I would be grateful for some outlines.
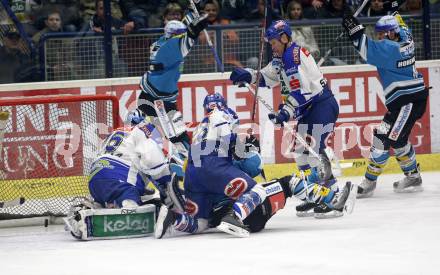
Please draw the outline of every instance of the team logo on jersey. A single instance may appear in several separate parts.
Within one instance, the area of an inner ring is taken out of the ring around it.
[[[224,192],[226,196],[233,198],[231,199],[236,199],[241,195],[244,193],[247,188],[248,185],[246,180],[242,178],[236,178],[232,180],[226,185]]]
[[[306,48],[302,47],[301,49],[304,54],[308,57],[310,54],[310,53]]]
[[[295,64],[300,64],[300,52],[299,54],[300,47],[294,47],[293,50],[293,60]]]
[[[199,208],[197,204],[191,200],[190,199],[186,199],[185,205],[184,208],[185,212],[192,216],[195,216],[198,212]]]

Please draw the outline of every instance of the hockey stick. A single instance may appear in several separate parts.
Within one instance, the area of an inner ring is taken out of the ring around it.
[[[251,120],[254,121],[255,117],[256,110],[257,96],[258,96],[259,84],[261,77],[261,71],[263,55],[264,47],[264,35],[266,27],[266,24],[269,6],[269,1],[266,1],[265,8],[264,19],[260,37],[259,51],[258,64],[256,82],[256,87],[254,100],[253,105]]]
[[[311,154],[321,162],[322,162],[322,158],[301,136],[297,134],[295,130],[287,123],[284,123],[283,126],[288,132],[292,133],[292,134],[299,143]],[[325,152],[330,160],[334,160],[335,162],[335,166],[334,170],[332,169],[335,176],[338,176],[342,174],[342,169],[338,159],[335,155],[333,151],[330,147],[326,147]],[[253,94],[255,98],[259,101],[266,107],[269,112],[275,113],[274,109],[260,96],[256,95],[254,89],[248,83],[244,83],[240,85],[243,85],[248,88],[249,91]]]
[[[203,30],[203,31],[207,41],[208,45],[212,52],[216,61],[218,68],[223,74],[224,72],[224,66],[218,55],[217,51],[215,49],[208,33],[206,29]],[[190,0],[190,5],[197,17],[201,16],[200,15],[194,2],[194,0]]]
[[[301,136],[296,134],[296,132],[288,123],[284,123],[283,126],[287,131],[292,133],[297,140],[315,157],[320,161],[322,161],[322,159],[319,155],[319,154],[314,151],[310,146]],[[248,88],[254,96],[256,100],[260,101],[270,112],[275,113],[274,109],[264,100],[261,96],[257,95],[253,88],[248,83],[244,83],[244,86]]]
[[[335,48],[338,41],[344,36],[345,32],[344,31],[339,34],[339,35],[332,43],[327,51],[323,57],[322,56],[317,65],[319,67],[323,64],[330,54],[334,47]],[[368,2],[370,0],[363,0],[362,4],[361,5],[355,12],[353,16],[356,17],[359,15],[359,14],[364,8]]]

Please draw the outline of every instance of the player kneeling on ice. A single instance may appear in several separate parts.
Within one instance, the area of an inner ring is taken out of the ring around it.
[[[284,207],[286,198],[294,195],[304,200],[308,200],[318,203],[324,203],[332,209],[342,212],[345,206],[349,206],[346,210],[351,212],[354,200],[351,183],[347,183],[344,191],[338,194],[326,187],[291,176],[261,184],[257,184],[253,178],[261,172],[261,159],[257,152],[244,152],[239,150],[246,147],[241,142],[234,130],[238,123],[235,113],[228,108],[224,99],[219,93],[205,97],[204,107],[208,114],[203,120],[194,134],[184,181],[184,199],[169,194],[178,206],[171,209],[165,206],[161,207],[156,225],[155,234],[156,238],[173,235],[177,232],[184,232],[192,234],[199,233],[209,228],[215,227],[224,232],[241,237],[249,236],[250,232],[257,232],[263,229],[271,216]]]
[[[131,237],[145,236],[153,232],[155,220],[156,206],[160,207],[161,201],[167,201],[164,196],[167,186],[171,180],[171,176],[167,159],[162,150],[161,144],[162,140],[160,134],[151,123],[147,122],[142,115],[129,115],[132,126],[115,129],[106,139],[97,158],[93,163],[89,177],[89,191],[95,203],[87,203],[74,209],[72,214],[65,219],[67,227],[74,237],[85,240],[96,239],[126,238]],[[150,180],[160,191],[161,197],[158,192],[145,187]]]
[[[318,67],[313,57],[306,48],[298,46],[292,39],[292,32],[288,22],[283,20],[276,20],[268,27],[265,34],[265,39],[271,45],[274,56],[271,62],[262,69],[259,76],[255,70],[248,68],[235,68],[230,77],[234,84],[250,83],[265,87],[273,87],[280,84],[284,102],[279,108],[278,112],[269,114],[269,119],[275,124],[281,126],[291,119],[298,120],[296,132],[299,137],[306,141],[306,136],[311,136],[316,143],[312,149],[319,154],[319,159],[308,151],[299,146],[295,146],[295,159],[301,174],[308,176],[308,182],[314,182],[330,188],[337,193],[338,187],[331,169],[331,164],[325,152],[325,141],[329,134],[333,132],[335,123],[339,114],[339,108],[332,92],[328,86],[327,81]],[[296,208],[298,216],[333,217],[342,214],[332,210],[324,204],[319,205],[313,202],[307,201]],[[259,79],[259,83],[255,82]]]

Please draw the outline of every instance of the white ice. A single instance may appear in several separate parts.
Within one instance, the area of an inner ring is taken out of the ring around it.
[[[323,220],[296,217],[294,207],[299,201],[292,200],[268,222],[267,227],[263,232],[252,234],[249,238],[240,239],[215,231],[200,235],[157,240],[152,237],[121,240],[107,240],[84,242],[75,240],[59,226],[0,229],[0,275],[94,274],[110,275],[115,274],[165,274],[233,274],[369,274],[440,274],[440,172],[425,172],[423,176],[425,191],[421,193],[397,194],[392,191],[392,182],[399,179],[402,175],[382,175],[373,198],[357,200],[353,214],[342,218]],[[359,182],[361,178],[350,178],[355,182]]]

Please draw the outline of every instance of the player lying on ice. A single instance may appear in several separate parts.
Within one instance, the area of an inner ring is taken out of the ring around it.
[[[237,136],[235,129],[238,125],[237,115],[227,107],[225,100],[219,93],[205,97],[204,105],[207,115],[194,133],[184,180],[184,199],[173,199],[175,205],[161,206],[155,230],[155,237],[173,236],[177,232],[183,232],[193,234],[202,232],[209,228],[215,227],[224,232],[241,237],[249,236],[249,232],[257,232],[263,229],[267,221],[280,209],[284,207],[286,199],[293,195],[304,201],[310,201],[318,204],[323,203],[333,210],[341,212],[346,211],[351,213],[356,192],[351,183],[347,183],[343,190],[338,194],[329,188],[295,176],[289,176],[261,184],[257,184],[253,178],[260,173],[261,159],[257,152],[244,152],[245,146]]]
[[[260,71],[260,79],[255,70],[248,68],[235,68],[230,77],[233,83],[240,85],[244,83],[256,84],[258,78],[260,87],[273,87],[280,85],[284,103],[279,108],[278,112],[269,114],[269,119],[275,124],[280,126],[292,119],[297,121],[296,133],[305,141],[307,136],[311,136],[316,142],[312,149],[320,155],[320,160],[301,147],[295,146],[295,160],[301,174],[310,175],[309,180],[329,188],[337,194],[338,188],[334,175],[332,174],[330,161],[325,152],[325,141],[329,134],[334,131],[334,127],[339,113],[339,107],[323,75],[312,56],[306,48],[298,46],[292,39],[292,32],[288,22],[283,20],[276,20],[268,27],[265,33],[265,39],[271,46],[274,56],[271,62]],[[325,204],[318,205],[314,202],[307,201],[296,207],[298,216],[332,217],[340,215],[338,211],[334,211]],[[318,177],[318,165],[324,165],[324,174]]]
[[[86,214],[87,208],[100,209],[100,214],[114,213],[113,208],[123,209],[117,214],[133,212],[142,212],[142,208],[151,209],[151,205],[145,206],[147,204],[153,204],[159,207],[161,203],[158,193],[146,187],[148,182],[152,181],[160,192],[162,200],[166,201],[164,195],[171,178],[168,156],[164,155],[161,135],[155,127],[145,119],[143,114],[137,110],[129,115],[129,122],[132,126],[119,128],[113,131],[105,140],[98,155],[97,159],[93,162],[89,176],[89,191],[94,200],[93,204],[85,202],[86,206],[80,206],[65,221],[73,236],[80,239],[90,239],[90,234],[94,229]],[[154,225],[154,218],[150,224]]]

